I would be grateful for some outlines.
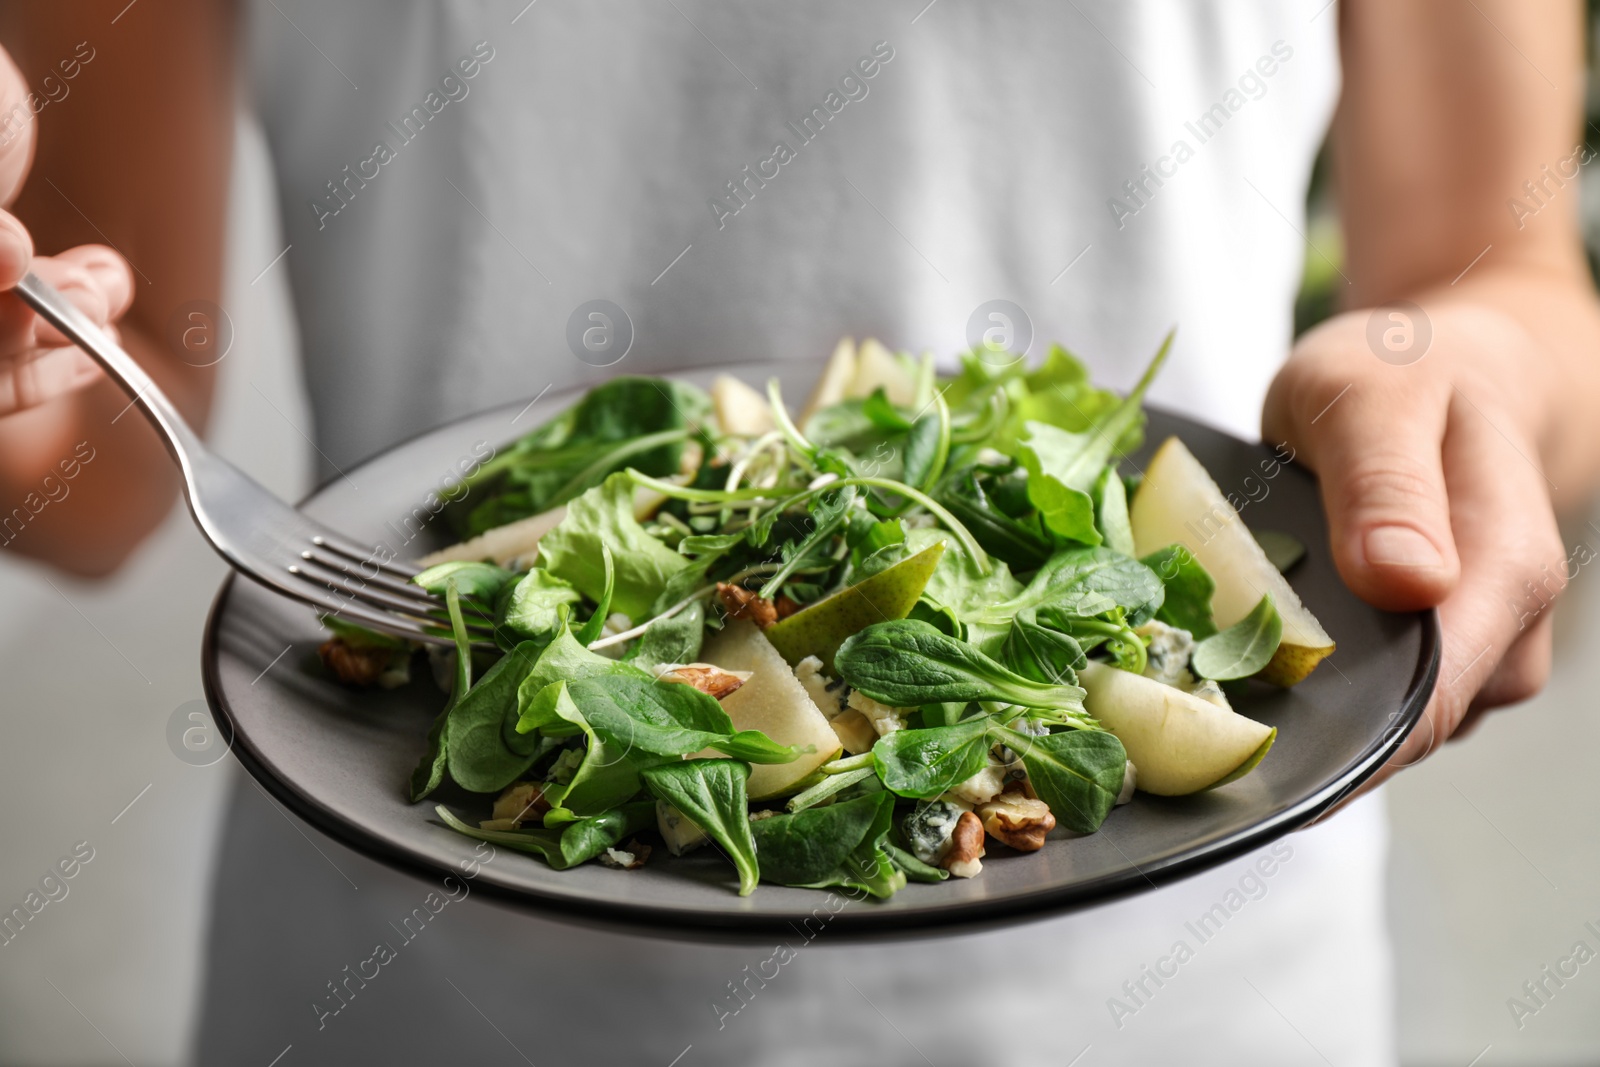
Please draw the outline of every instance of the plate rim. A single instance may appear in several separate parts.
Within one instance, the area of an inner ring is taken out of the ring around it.
[[[1260,822],[1212,842],[1141,867],[1129,864],[1142,879],[1130,879],[1124,869],[1089,881],[1007,896],[998,909],[994,900],[977,900],[929,911],[843,909],[831,915],[827,930],[850,940],[897,939],[967,933],[1047,918],[1162,887],[1209,869],[1313,823],[1373,776],[1414,730],[1432,695],[1441,664],[1442,638],[1436,610],[1413,613],[1422,627],[1418,662],[1390,727],[1368,744],[1339,777],[1319,791]],[[218,677],[221,620],[240,574],[229,570],[208,610],[201,646],[201,670],[204,695],[235,758],[272,799],[337,842],[413,877],[430,878],[452,870],[409,848],[397,846],[376,833],[366,833],[268,769],[264,759],[238,727]],[[483,880],[473,890],[524,912],[549,915],[612,931],[619,928],[671,940],[750,940],[792,930],[789,919],[748,913],[687,910],[604,898],[547,894],[537,889],[514,889]],[[457,424],[520,407],[521,400],[461,415],[401,439],[349,468],[355,473],[391,453]],[[296,504],[302,508],[338,479],[337,475],[318,484]],[[715,364],[678,369],[674,375],[731,368],[748,364]],[[1193,423],[1195,419],[1154,403],[1147,408]],[[1213,431],[1244,441],[1212,426]]]

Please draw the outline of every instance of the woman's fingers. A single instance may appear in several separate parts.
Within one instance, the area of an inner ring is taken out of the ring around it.
[[[33,256],[33,249],[31,236],[21,222],[8,212],[0,209],[0,290],[7,290],[14,286],[27,271]]]
[[[15,294],[0,292],[0,416],[34,407],[98,381],[102,377],[97,365],[58,331],[36,315]],[[25,266],[53,285],[92,320],[115,333],[114,323],[129,309],[134,293],[131,271],[123,258],[112,249],[96,245],[78,247],[53,257],[35,257]],[[4,251],[0,248],[0,271],[4,266]]]
[[[1347,336],[1354,324],[1345,318],[1305,337],[1269,391],[1263,424],[1269,440],[1288,440],[1302,460],[1317,472],[1329,523],[1332,552],[1343,579],[1363,599],[1387,610],[1414,610],[1440,604],[1456,586],[1462,566],[1452,532],[1450,508],[1441,456],[1450,401],[1448,382],[1424,370],[1385,364],[1366,353],[1364,338]]]
[[[1544,476],[1529,458],[1536,454],[1531,443],[1522,440],[1512,421],[1498,412],[1487,397],[1472,402],[1458,395],[1451,406],[1443,456],[1452,525],[1461,562],[1461,582],[1439,608],[1443,645],[1440,674],[1425,716],[1390,763],[1369,784],[1369,788],[1402,767],[1411,765],[1455,734],[1469,713],[1529,698],[1544,685],[1550,666],[1550,614],[1546,607],[1566,582],[1567,559],[1555,521]]]

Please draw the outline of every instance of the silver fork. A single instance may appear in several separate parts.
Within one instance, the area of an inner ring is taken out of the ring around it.
[[[235,570],[269,588],[309,604],[319,612],[395,636],[437,644],[451,644],[453,640],[426,627],[440,627],[444,602],[410,581],[419,571],[407,562],[387,558],[379,548],[339,534],[282,502],[248,475],[210,450],[142,367],[105,332],[51,285],[30,272],[14,287],[18,297],[90,355],[131,396],[131,402],[156,427],[182,474],[186,498],[195,522],[210,544]],[[476,644],[491,643],[493,620],[469,616],[468,631]]]

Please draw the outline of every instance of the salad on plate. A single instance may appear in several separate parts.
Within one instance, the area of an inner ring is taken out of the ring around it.
[[[1049,839],[1092,833],[1138,790],[1171,797],[1221,787],[1249,773],[1270,751],[1277,731],[1232,710],[1229,697],[1247,684],[1295,685],[1335,646],[1281,574],[1304,550],[1285,535],[1247,530],[1233,505],[1179,439],[1165,440],[1141,472],[1125,458],[1143,442],[1142,398],[1172,345],[1170,334],[1127,397],[1093,386],[1082,364],[1057,345],[1038,366],[992,350],[966,354],[953,375],[873,341],[840,343],[799,415],[791,416],[775,380],[763,390],[725,375],[705,390],[665,378],[615,377],[490,459],[453,491],[446,514],[464,540],[428,558],[416,581],[447,605],[432,622],[455,643],[427,657],[449,698],[426,734],[407,792],[453,830],[567,868],[592,861],[627,869],[705,846],[728,860],[743,896],[762,882],[808,888],[843,886],[885,899],[907,884],[978,876],[984,860],[1039,852]],[[322,660],[345,683],[405,684],[420,647],[328,617]]]

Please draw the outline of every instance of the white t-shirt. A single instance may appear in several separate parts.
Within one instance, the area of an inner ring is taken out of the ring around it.
[[[250,22],[256,101],[273,151],[319,449],[341,466],[468,411],[599,377],[716,362],[823,359],[841,334],[947,355],[965,347],[973,314],[994,299],[1022,308],[1035,354],[1061,340],[1113,385],[1127,386],[1172,324],[1180,334],[1153,400],[1252,437],[1267,384],[1291,341],[1291,305],[1301,272],[1304,186],[1338,91],[1335,16],[1321,1],[1080,0],[1070,3],[743,4],[432,0],[277,0],[255,6]],[[1383,820],[1377,801],[1201,877],[1073,916],[978,935],[844,947],[810,943],[747,1003],[729,994],[774,948],[697,945],[595,932],[468,900],[334,1018],[310,1007],[427,888],[322,840],[318,843],[362,888],[354,893],[252,789],[241,791],[224,844],[201,1051],[203,1062],[265,1061],[291,1040],[296,1063],[523,1057],[533,1062],[840,1063],[1257,1063],[1393,1061],[1389,961],[1382,921]],[[625,310],[635,337],[624,362],[601,371],[568,349],[568,317],[595,298]],[[1231,918],[1202,942],[1188,925],[1221,902]]]

